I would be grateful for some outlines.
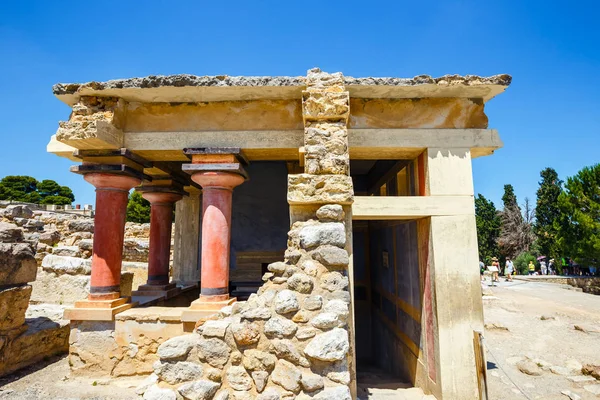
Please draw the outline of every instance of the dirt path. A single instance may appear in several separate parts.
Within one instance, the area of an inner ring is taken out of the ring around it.
[[[492,296],[484,296],[484,316],[486,324],[486,339],[491,400],[554,399],[570,399],[561,391],[569,391],[582,399],[599,399],[593,392],[595,388],[584,389],[586,385],[600,385],[598,381],[576,382],[572,380],[585,380],[577,370],[583,364],[600,364],[600,297],[568,289],[562,285],[517,281],[511,283],[503,283],[492,289]],[[532,372],[541,374],[534,376],[523,373],[518,369],[528,358],[535,364]],[[575,324],[591,330],[598,329],[598,333],[575,330]]]

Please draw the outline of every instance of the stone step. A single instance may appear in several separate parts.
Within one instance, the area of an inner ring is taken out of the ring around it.
[[[390,399],[398,400],[437,400],[433,395],[425,395],[420,388],[400,388],[370,387],[364,387],[359,384],[358,389],[358,400],[392,400]]]

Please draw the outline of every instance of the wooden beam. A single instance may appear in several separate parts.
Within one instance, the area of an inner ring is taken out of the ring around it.
[[[473,196],[391,196],[387,197],[375,196],[355,196],[352,208],[352,216],[354,220],[391,220],[416,219],[434,216],[467,215],[474,215],[474,200]]]

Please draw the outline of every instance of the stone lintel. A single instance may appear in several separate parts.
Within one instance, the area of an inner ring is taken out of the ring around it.
[[[352,178],[347,175],[324,175],[298,174],[296,175],[288,175],[288,185],[287,200],[290,205],[330,204],[341,204],[348,205],[352,204],[354,200]]]
[[[248,164],[248,160],[240,147],[206,147],[204,148],[184,148],[183,153],[195,162],[226,162],[230,163],[235,161],[227,156],[231,156],[240,163],[246,165]]]

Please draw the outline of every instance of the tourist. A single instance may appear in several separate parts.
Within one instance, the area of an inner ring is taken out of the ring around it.
[[[534,275],[535,273],[535,266],[533,262],[534,261],[530,261],[528,266],[529,274],[530,275]]]
[[[512,276],[512,275],[514,271],[514,266],[512,260],[508,257],[507,257],[505,265],[505,269],[506,281],[511,282],[513,281]]]
[[[499,270],[500,265],[497,258],[493,256],[492,260],[492,264],[490,268],[489,269],[492,274],[491,277],[492,284],[494,282],[499,282],[498,276]]]
[[[541,275],[547,275],[547,266],[545,260],[541,260],[543,261],[540,261]]]
[[[555,275],[555,268],[554,264],[555,260],[554,259],[550,259],[549,261],[548,272],[550,275]]]

